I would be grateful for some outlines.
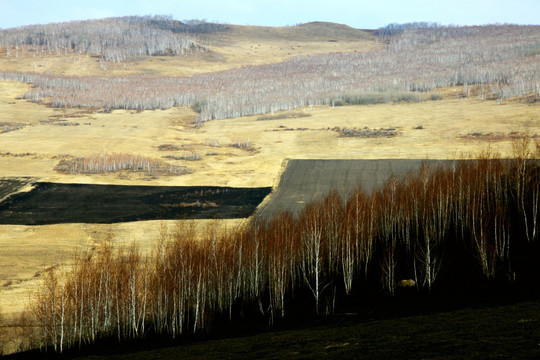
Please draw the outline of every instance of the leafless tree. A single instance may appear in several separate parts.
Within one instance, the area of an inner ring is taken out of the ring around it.
[[[526,49],[536,45],[540,34],[540,26],[500,25],[496,26],[454,27],[405,29],[401,34],[390,37],[385,48],[356,53],[339,53],[298,57],[276,64],[252,66],[189,77],[157,77],[138,75],[119,77],[72,77],[47,74],[0,72],[0,79],[30,82],[35,86],[24,97],[32,101],[43,101],[50,98],[51,104],[58,107],[73,106],[113,109],[161,109],[198,104],[199,121],[266,113],[316,105],[329,105],[338,97],[361,95],[367,93],[416,92],[428,92],[440,87],[462,86],[464,96],[475,96],[500,100],[516,96],[531,100],[540,98],[539,63]]]
[[[324,291],[330,284],[329,280],[327,277],[328,271],[326,259],[328,249],[323,234],[325,224],[323,215],[324,207],[319,203],[314,203],[306,206],[301,216],[302,242],[301,254],[302,258],[300,263],[301,273],[305,284],[310,290],[313,295],[315,302],[315,311],[318,316],[320,309],[319,307],[321,296]]]

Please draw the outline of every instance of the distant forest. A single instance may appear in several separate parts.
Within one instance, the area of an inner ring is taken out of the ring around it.
[[[93,76],[75,76],[14,72],[0,72],[0,79],[33,83],[33,88],[23,97],[36,102],[46,101],[55,107],[83,107],[101,109],[164,109],[176,106],[192,106],[198,113],[198,121],[268,113],[316,105],[339,105],[348,103],[347,99],[360,99],[364,93],[414,92],[428,99],[433,99],[429,92],[444,87],[460,87],[462,96],[477,96],[501,101],[512,97],[531,102],[540,99],[540,26],[494,25],[484,26],[448,27],[429,24],[418,23],[405,26],[392,25],[374,32],[382,46],[370,51],[301,56],[276,64],[250,66],[218,72],[185,77],[130,75],[121,77]],[[40,33],[39,26],[2,31],[0,46],[29,43],[53,52],[72,52],[79,48],[88,53],[103,53],[105,58],[122,60],[132,55],[176,55],[202,50],[191,38],[192,34],[225,29],[225,25],[200,23],[184,24],[165,17],[132,17],[49,25],[65,31],[78,29],[77,35],[51,37],[50,43],[44,30]],[[114,35],[114,28],[120,33]]]
[[[226,25],[216,24],[193,20],[188,22],[173,20],[171,16],[155,15],[157,16],[133,16],[82,21],[76,21],[43,25],[34,25],[8,29],[0,31],[0,48],[5,47],[8,56],[19,50],[31,51],[38,55],[43,53],[50,54],[80,54],[102,56],[104,60],[109,61],[119,62],[143,56],[168,55],[184,55],[205,49],[197,43],[192,35],[218,31],[226,29]]]

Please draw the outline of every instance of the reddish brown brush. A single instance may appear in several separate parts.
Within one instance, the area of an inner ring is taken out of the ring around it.
[[[540,197],[540,167],[530,151],[530,137],[514,142],[515,159],[501,159],[487,152],[479,158],[449,162],[439,166],[429,166],[428,162],[417,172],[400,179],[391,176],[384,186],[368,195],[360,187],[345,200],[335,191],[308,206],[297,216],[285,212],[268,221],[256,220],[242,228],[231,231],[222,228],[218,222],[212,224],[197,238],[194,227],[182,226],[172,233],[162,230],[154,255],[144,259],[135,247],[114,249],[106,240],[99,251],[82,256],[65,275],[52,270],[48,271],[30,309],[39,328],[32,343],[61,352],[66,349],[93,343],[102,338],[116,338],[120,341],[139,339],[149,333],[177,337],[186,333],[204,332],[216,317],[233,319],[239,310],[235,305],[256,304],[259,313],[272,323],[275,318],[287,316],[289,302],[297,296],[304,296],[303,305],[311,303],[312,314],[333,313],[337,300],[350,294],[354,288],[376,283],[390,295],[394,295],[401,280],[405,279],[419,290],[429,293],[445,278],[457,277],[459,281],[470,282],[470,277],[510,284],[521,278],[530,279],[538,275],[537,257]]]

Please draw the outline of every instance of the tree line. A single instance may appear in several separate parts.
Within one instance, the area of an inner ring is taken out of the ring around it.
[[[62,173],[75,174],[94,174],[115,172],[126,171],[143,172],[157,175],[161,174],[168,175],[178,175],[192,172],[185,167],[181,167],[166,163],[160,160],[147,157],[138,154],[118,153],[100,153],[98,154],[93,154],[87,157],[78,157],[70,159],[63,159],[56,165],[55,170]]]
[[[531,101],[540,97],[540,62],[530,49],[538,44],[540,26],[505,25],[501,26],[446,27],[412,28],[392,36],[385,47],[369,51],[302,56],[279,63],[246,67],[188,77],[162,77],[138,75],[119,77],[66,76],[46,74],[11,72],[0,72],[0,79],[28,82],[35,86],[23,97],[31,101],[50,101],[54,107],[83,107],[113,109],[164,109],[176,106],[189,106],[195,103],[199,121],[268,113],[316,105],[331,105],[337,100],[351,95],[359,97],[366,93],[407,92],[428,92],[441,87],[462,87],[464,96],[479,96],[498,100],[516,97],[528,97]]]
[[[235,321],[246,313],[263,318],[270,323],[290,315],[293,304],[301,301],[304,312],[314,315],[332,314],[338,302],[354,295],[356,300],[367,297],[370,292],[384,292],[390,297],[395,295],[401,280],[426,296],[445,287],[470,289],[481,284],[517,285],[532,289],[540,278],[539,243],[540,167],[528,149],[530,139],[515,143],[516,157],[507,160],[485,152],[479,159],[465,159],[436,166],[426,164],[419,170],[403,178],[390,177],[384,186],[368,194],[359,185],[350,196],[343,198],[337,190],[308,205],[298,214],[284,212],[271,219],[255,219],[239,229],[222,229],[217,222],[198,234],[193,226],[180,224],[173,232],[162,229],[153,252],[146,257],[135,247],[115,248],[106,240],[98,251],[82,254],[66,272],[51,270],[44,275],[42,283],[24,317],[38,324],[24,343],[58,352],[90,345],[104,339],[115,339],[120,342],[141,339],[150,336],[177,338],[185,335],[205,333],[218,321]]]
[[[451,25],[445,26],[435,22],[412,22],[408,23],[391,23],[377,29],[374,32],[375,35],[386,40],[393,36],[402,34],[405,30],[412,30],[430,28],[451,28],[456,27]]]

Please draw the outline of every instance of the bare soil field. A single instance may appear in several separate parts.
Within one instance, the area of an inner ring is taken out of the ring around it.
[[[289,211],[296,215],[305,205],[320,199],[334,189],[338,191],[345,199],[359,186],[369,193],[381,186],[392,176],[399,179],[420,168],[423,163],[434,167],[450,160],[394,159],[364,160],[345,160],[341,159],[327,160],[297,160],[293,159],[287,161],[286,167],[281,177],[279,184],[272,194],[259,209],[256,216],[263,218],[270,219],[282,211]]]
[[[8,197],[21,192],[31,190],[33,187],[33,178],[11,178],[13,179],[6,180],[0,179],[0,204]]]

